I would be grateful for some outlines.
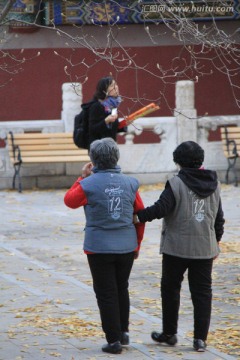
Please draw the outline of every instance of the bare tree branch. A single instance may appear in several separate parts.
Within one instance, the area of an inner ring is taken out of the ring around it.
[[[130,2],[126,1],[105,0],[101,1],[101,13],[103,18],[105,33],[104,46],[99,40],[88,33],[84,24],[79,25],[71,24],[74,28],[78,30],[77,35],[70,31],[68,27],[60,28],[54,23],[54,19],[49,19],[50,25],[40,25],[36,20],[42,11],[42,6],[38,10],[35,21],[31,23],[14,18],[14,22],[54,31],[72,51],[72,55],[68,57],[62,55],[60,50],[54,52],[56,56],[63,58],[66,63],[64,70],[72,82],[86,82],[88,78],[88,72],[102,61],[106,62],[115,70],[117,74],[129,70],[135,71],[135,96],[131,98],[132,102],[143,102],[147,100],[160,101],[165,99],[164,93],[168,85],[182,79],[189,79],[197,82],[199,78],[210,75],[215,71],[225,75],[229,82],[236,103],[240,108],[240,88],[239,84],[240,62],[240,43],[239,38],[240,28],[235,29],[233,33],[226,33],[217,22],[214,11],[207,9],[208,2],[201,2],[209,21],[204,23],[193,21],[194,17],[198,18],[203,16],[195,2],[187,2],[187,6],[196,8],[192,17],[184,3],[171,0],[153,0],[149,13],[144,13],[141,7],[144,1],[140,0]],[[118,14],[113,14],[111,4],[122,14],[126,10],[142,19],[142,27],[149,41],[154,46],[161,46],[161,39],[167,31],[179,46],[179,54],[170,60],[168,65],[161,64],[159,60],[149,59],[149,63],[143,64],[133,49],[128,49],[121,41],[120,34],[123,28],[120,23]],[[159,80],[159,89],[154,99],[148,99],[146,94],[140,96],[139,85],[139,78],[142,73]],[[23,57],[14,59],[7,51],[0,52],[0,70],[14,74],[14,61],[17,66],[27,60]],[[90,51],[94,55],[90,61],[80,57],[76,58],[75,51],[77,47],[82,47]],[[210,3],[222,11],[229,6],[229,2],[224,0],[214,0]],[[85,0],[84,5],[90,14],[94,14],[94,7],[98,2]],[[9,0],[1,14],[0,19],[6,23],[7,7],[13,5],[14,1]],[[93,15],[89,20],[92,25],[102,30],[103,26]],[[65,7],[74,3],[69,0],[64,0]],[[8,66],[6,59],[11,59],[12,63]]]

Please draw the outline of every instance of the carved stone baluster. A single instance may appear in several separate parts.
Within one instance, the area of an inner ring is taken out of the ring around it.
[[[138,126],[130,125],[128,127],[128,131],[125,136],[125,144],[131,145],[134,144],[134,140],[133,142],[135,136],[139,136],[142,132],[143,130],[143,126],[139,124],[136,125]]]
[[[153,131],[155,134],[159,135],[159,141],[166,141],[165,131],[164,130],[162,126],[160,125],[162,124],[158,124],[154,126]]]
[[[196,120],[197,113],[194,107],[194,81],[185,80],[176,82],[176,105],[175,114],[177,121],[177,126],[178,130],[177,135],[177,140],[178,144],[184,141],[192,140],[193,141],[197,141],[197,118]]]
[[[62,110],[61,117],[64,123],[65,128],[65,132],[72,132],[74,127],[74,121],[75,115],[79,113],[81,111],[82,95],[82,85],[79,83],[64,83],[62,86]]]
[[[203,127],[199,127],[198,130],[198,142],[200,146],[204,147],[207,142],[208,142],[209,130],[209,129]]]
[[[133,144],[133,140],[135,136],[133,133],[127,133],[125,136],[125,144],[127,145],[131,145]]]

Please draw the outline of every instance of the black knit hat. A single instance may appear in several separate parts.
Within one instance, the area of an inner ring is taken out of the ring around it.
[[[182,143],[177,147],[173,153],[173,160],[174,162],[182,167],[193,168],[200,168],[204,160],[204,150],[196,143],[192,141],[187,141]]]

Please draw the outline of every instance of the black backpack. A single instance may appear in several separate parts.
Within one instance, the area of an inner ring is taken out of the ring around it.
[[[91,101],[91,102],[84,104],[81,105],[82,109],[80,113],[75,116],[74,123],[73,140],[76,146],[80,148],[87,149],[89,149],[89,129],[88,122],[89,110],[91,106],[95,101]]]

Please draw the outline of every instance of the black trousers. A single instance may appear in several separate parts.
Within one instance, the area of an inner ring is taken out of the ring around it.
[[[188,280],[194,312],[194,338],[199,339],[206,340],[208,334],[210,323],[212,303],[212,271],[213,259],[186,259],[163,254],[162,267],[161,292],[162,302],[163,332],[167,334],[176,334],[178,325],[178,316],[180,304],[180,294],[181,286],[184,276],[185,271],[188,269]]]
[[[101,318],[102,328],[105,334],[108,343],[112,343],[118,340],[121,340],[121,332],[128,332],[130,304],[128,288],[129,283],[128,282],[134,259],[134,252],[123,254],[93,254],[87,255],[89,265],[93,280],[93,286],[96,296]]]

